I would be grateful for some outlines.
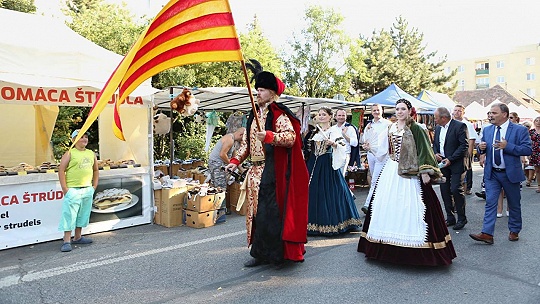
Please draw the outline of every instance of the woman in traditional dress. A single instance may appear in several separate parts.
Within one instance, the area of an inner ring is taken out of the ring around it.
[[[318,125],[314,133],[308,141],[310,154],[307,165],[310,176],[308,218],[308,235],[324,235],[329,236],[344,233],[352,230],[358,231],[361,224],[353,196],[340,170],[346,160],[344,140],[341,129],[336,127],[331,127],[332,110],[323,106],[318,113]]]
[[[396,104],[396,111],[397,121],[390,126],[388,131],[389,145],[389,158],[382,170],[375,187],[375,192],[365,219],[357,251],[365,253],[366,257],[378,260],[400,264],[434,266],[451,264],[456,255],[448,230],[446,226],[440,203],[430,184],[442,177],[425,131],[411,119],[412,106],[410,102],[404,99],[399,99]]]
[[[537,188],[536,193],[540,193],[540,115],[534,119],[533,123],[533,127],[529,128],[529,133],[531,138],[532,146],[532,153],[529,158],[529,165],[534,166],[537,184]]]

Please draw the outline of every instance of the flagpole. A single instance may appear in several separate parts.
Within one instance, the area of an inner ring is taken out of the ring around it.
[[[169,160],[170,160],[168,169],[168,173],[169,177],[173,177],[175,173],[173,171],[174,149],[174,139],[173,132],[174,114],[172,106],[172,101],[174,98],[174,88],[172,85],[169,89],[170,96],[170,100],[171,102],[169,103],[170,107],[170,120],[171,124],[169,134],[169,143],[170,147]]]
[[[262,131],[261,124],[258,117],[257,112],[253,95],[251,89],[249,78],[247,72],[246,66],[244,60],[241,60],[241,64],[244,76],[246,82],[249,95],[253,112],[254,114],[254,118],[256,122],[257,126],[259,132]]]

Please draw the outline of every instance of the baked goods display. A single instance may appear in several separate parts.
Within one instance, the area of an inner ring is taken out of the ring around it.
[[[132,202],[133,196],[128,189],[124,189],[114,188],[110,188],[96,194],[93,203],[93,207],[100,210],[103,210],[114,207],[124,204],[128,204]]]
[[[35,166],[30,165],[23,162],[15,166],[10,167],[0,164],[0,176],[15,175],[27,174],[32,173],[54,173],[58,172],[59,163],[50,162],[43,162],[39,165]],[[123,168],[136,167],[141,167],[141,164],[137,164],[133,159],[113,161],[109,159],[104,160],[98,160],[98,166],[100,170],[109,169]]]
[[[98,160],[98,166],[100,170],[104,168],[116,169],[117,168],[126,168],[130,166],[136,167],[140,167],[142,165],[136,163],[134,160],[123,160],[113,161],[110,159],[106,159],[104,160]]]
[[[56,173],[58,170],[58,164],[53,163],[49,162],[43,162],[38,168],[40,172],[45,173],[48,171],[54,170]]]
[[[22,173],[37,173],[39,172],[38,168],[35,167],[23,162],[16,166],[11,167],[7,167],[3,165],[0,165],[0,175],[16,175]]]

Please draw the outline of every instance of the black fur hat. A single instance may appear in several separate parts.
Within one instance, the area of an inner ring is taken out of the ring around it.
[[[268,89],[272,90],[278,94],[276,95],[281,95],[283,92],[285,88],[285,84],[271,72],[263,71],[256,75],[255,84],[255,89],[262,88]]]
[[[275,76],[273,73],[265,71],[261,71],[256,77],[255,84],[255,88],[258,89],[259,87],[268,89],[272,90],[276,92],[278,91],[278,88]]]
[[[253,59],[249,59],[249,62],[246,63],[246,67],[251,70],[254,74],[251,81],[255,80],[255,89],[262,88],[268,89],[272,90],[278,94],[276,95],[281,95],[285,89],[285,84],[277,77],[271,72],[263,71],[262,65],[257,60]]]

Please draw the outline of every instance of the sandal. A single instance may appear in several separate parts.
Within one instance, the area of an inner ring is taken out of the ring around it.
[[[540,189],[538,189],[537,188],[536,193],[540,193]]]
[[[530,187],[531,186],[531,182],[529,181],[527,181],[526,184],[527,187]]]

